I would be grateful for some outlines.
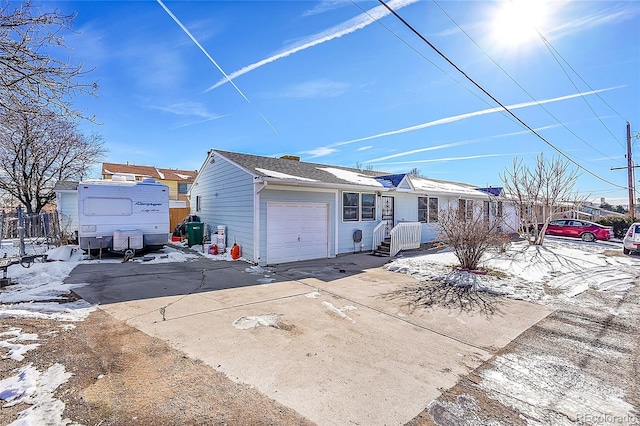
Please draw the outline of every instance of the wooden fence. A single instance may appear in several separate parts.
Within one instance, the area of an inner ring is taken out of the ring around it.
[[[170,224],[170,232],[174,232],[173,231],[177,224],[179,224],[185,217],[191,213],[191,209],[187,207],[187,208],[169,208]]]

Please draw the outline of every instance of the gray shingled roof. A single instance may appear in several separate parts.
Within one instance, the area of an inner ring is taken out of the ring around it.
[[[331,168],[349,171],[371,177],[390,175],[388,173],[376,171],[363,170],[333,165],[306,162],[294,160],[245,154],[218,150],[213,151],[219,154],[260,177],[268,177],[269,175],[257,169],[264,169],[299,177],[306,179],[312,179],[319,182],[338,184],[355,184],[351,181],[343,180],[328,172],[319,168]]]
[[[68,191],[73,190],[77,190],[78,185],[78,181],[68,181],[65,180],[61,181],[57,181],[54,186],[54,191],[62,191],[66,190]]]
[[[289,159],[262,156],[218,150],[212,150],[216,153],[226,158],[259,177],[268,177],[270,175],[258,169],[264,169],[275,172],[324,183],[335,184],[363,185],[350,180],[342,179],[322,169],[330,168],[343,170],[374,178],[385,188],[392,188],[397,186],[406,174],[394,174],[380,171],[364,170],[333,165],[306,162]],[[427,181],[459,186],[467,190],[475,190],[477,186],[465,183],[423,178],[412,178],[418,181]]]

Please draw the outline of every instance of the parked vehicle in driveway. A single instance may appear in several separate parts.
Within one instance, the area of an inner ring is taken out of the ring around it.
[[[546,231],[546,235],[570,237],[580,238],[584,241],[591,242],[597,240],[608,240],[614,237],[613,228],[605,226],[595,223],[582,220],[572,219],[559,219],[550,221],[549,225]],[[538,226],[542,229],[542,224]]]
[[[629,254],[632,252],[640,253],[640,223],[633,223],[628,230],[623,240],[623,254]]]

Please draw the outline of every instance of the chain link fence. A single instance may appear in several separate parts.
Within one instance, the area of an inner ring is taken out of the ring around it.
[[[20,206],[14,210],[3,210],[0,214],[0,234],[1,238],[0,249],[0,258],[7,258],[22,257],[26,255],[36,255],[43,254],[48,250],[61,244],[62,234],[57,214],[55,213],[42,212],[37,214],[25,214]]]

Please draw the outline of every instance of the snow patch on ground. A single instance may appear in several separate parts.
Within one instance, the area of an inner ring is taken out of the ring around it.
[[[264,315],[250,316],[243,316],[239,318],[233,322],[233,327],[240,330],[244,330],[251,329],[259,327],[272,327],[279,328],[280,315],[276,314],[262,314]]]
[[[488,395],[504,404],[520,411],[528,419],[543,419],[546,424],[568,425],[575,424],[585,412],[597,416],[625,416],[631,418],[633,411],[633,406],[625,401],[622,390],[587,373],[579,366],[568,363],[567,359],[559,359],[554,357],[530,355],[525,357],[512,353],[496,357],[493,363],[497,368],[481,372],[483,380],[479,385]]]
[[[38,337],[37,334],[27,333],[22,333],[21,329],[13,327],[7,331],[0,333],[0,339],[5,339],[0,341],[0,348],[4,348],[7,349],[7,354],[2,356],[2,358],[9,358],[19,362],[24,359],[24,354],[30,350],[35,349],[41,345],[37,343],[23,344],[19,342],[32,341],[37,341]]]
[[[257,281],[262,284],[268,284],[276,280],[276,278],[272,278],[273,271],[270,269],[262,267],[258,265],[253,265],[253,266],[245,268],[245,272],[255,275],[263,275],[263,278],[258,279]]]
[[[356,310],[357,308],[353,306],[349,305],[347,305],[340,309],[336,307],[331,303],[323,300],[322,305],[324,305],[330,311],[336,314],[342,318],[352,323],[353,323],[357,322],[346,314],[345,315],[345,311]]]
[[[65,367],[60,364],[54,364],[42,373],[30,364],[21,368],[17,375],[0,381],[0,399],[7,401],[2,407],[10,407],[23,402],[32,406],[19,413],[19,417],[10,425],[66,425],[72,422],[67,419],[62,419],[65,406],[63,402],[53,397],[53,392],[70,378],[72,374],[65,371]]]
[[[408,274],[420,280],[446,282],[456,285],[466,285],[495,294],[501,294],[511,298],[536,302],[552,306],[558,303],[565,303],[567,299],[573,299],[575,303],[589,303],[574,298],[589,289],[605,292],[623,292],[634,286],[635,279],[640,276],[640,260],[629,256],[606,256],[602,245],[567,241],[555,241],[548,239],[543,246],[532,246],[525,242],[511,243],[505,252],[489,252],[482,258],[481,267],[501,273],[481,275],[454,269],[459,263],[453,252],[449,249],[436,253],[397,259],[386,266],[388,270]],[[553,294],[549,294],[547,289],[554,290]]]
[[[320,292],[316,291],[314,291],[305,295],[305,297],[309,298],[313,298],[314,299],[320,296]]]

